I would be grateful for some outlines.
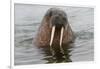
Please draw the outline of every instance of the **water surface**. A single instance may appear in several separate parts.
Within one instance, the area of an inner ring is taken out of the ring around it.
[[[15,4],[14,12],[15,16],[15,23],[14,21],[15,29],[15,38],[14,55],[14,60],[15,60],[14,64],[17,65],[21,65],[38,64],[42,64],[51,63],[53,62],[52,59],[49,58],[52,57],[47,55],[42,49],[38,49],[37,47],[32,44],[32,42],[37,31],[40,25],[42,19],[46,12],[49,8],[53,7],[55,6],[44,6],[36,5],[20,4]],[[69,23],[71,24],[72,28],[75,33],[76,37],[77,37],[74,44],[74,47],[71,47],[67,49],[66,53],[68,58],[65,60],[71,61],[69,62],[86,61],[93,61],[94,57],[94,26],[94,10],[93,8],[81,7],[71,7],[65,6],[67,7],[58,7],[60,8],[66,12],[68,16]]]

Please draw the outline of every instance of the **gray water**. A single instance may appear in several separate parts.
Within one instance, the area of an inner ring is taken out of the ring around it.
[[[49,59],[49,56],[44,53],[45,52],[33,45],[32,42],[38,29],[42,19],[48,9],[55,6],[44,6],[36,5],[20,4],[15,4],[14,13],[15,14],[14,17],[15,23],[14,21],[15,33],[14,40],[15,38],[14,55],[14,64],[17,65],[21,65],[38,64],[44,64],[49,63],[53,60]],[[69,48],[70,52],[68,52],[68,60],[71,60],[72,62],[85,61],[93,61],[94,59],[94,10],[93,8],[83,7],[71,7],[65,6],[67,7],[62,7],[56,6],[57,7],[61,8],[63,10],[67,13],[69,22],[71,24],[72,28],[76,35],[76,39],[74,43],[74,47]]]

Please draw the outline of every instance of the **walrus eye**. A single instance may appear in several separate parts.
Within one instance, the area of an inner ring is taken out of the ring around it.
[[[52,10],[49,14],[50,18],[52,15]]]

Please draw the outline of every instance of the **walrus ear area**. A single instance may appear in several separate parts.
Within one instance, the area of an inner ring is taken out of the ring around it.
[[[45,16],[46,17],[46,21],[49,21],[52,15],[52,11],[48,11]]]
[[[46,14],[47,17],[51,17],[52,15],[52,11],[50,10],[48,10]]]
[[[52,11],[49,12],[49,17],[53,16],[52,15]]]

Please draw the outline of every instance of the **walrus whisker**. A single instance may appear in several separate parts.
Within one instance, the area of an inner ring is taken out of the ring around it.
[[[52,49],[52,44],[54,36],[55,30],[55,26],[53,26],[52,29],[51,34],[50,45],[50,50],[52,54],[53,55],[54,55],[53,48]]]

